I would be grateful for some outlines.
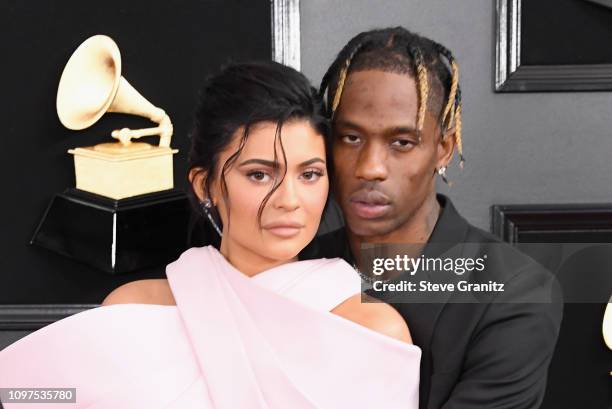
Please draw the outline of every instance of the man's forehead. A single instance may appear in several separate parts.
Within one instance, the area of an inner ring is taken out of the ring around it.
[[[402,128],[415,128],[418,108],[418,96],[416,92],[416,85],[413,79],[405,75],[372,70],[351,73],[347,79],[335,120],[336,125],[361,130],[375,130],[379,132],[384,132]]]
[[[405,117],[398,120],[394,120],[390,118],[376,118],[376,119],[361,117],[347,117],[339,116],[334,122],[335,128],[350,130],[367,133],[395,134],[416,133],[417,131],[415,121]]]
[[[404,121],[414,117],[418,109],[418,97],[415,80],[406,75],[371,70],[351,73],[348,77],[343,90],[339,110],[352,117],[354,112],[356,116],[372,116],[394,118],[398,119],[404,116]]]
[[[415,79],[406,74],[403,74],[378,70],[367,70],[349,73],[344,86],[343,94],[349,92],[363,94],[384,94],[389,97],[418,99]]]

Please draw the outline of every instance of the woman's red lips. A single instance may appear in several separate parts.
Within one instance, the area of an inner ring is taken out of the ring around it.
[[[353,212],[359,217],[366,219],[372,219],[382,217],[390,208],[390,204],[391,202],[387,196],[379,191],[371,190],[367,191],[358,191],[350,197],[349,204]]]

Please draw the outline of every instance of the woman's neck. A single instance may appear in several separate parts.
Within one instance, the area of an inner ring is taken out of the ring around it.
[[[287,260],[278,260],[268,258],[228,239],[223,238],[220,247],[220,252],[226,259],[232,265],[246,276],[251,277],[257,274],[280,265],[295,261],[297,260],[297,257]]]

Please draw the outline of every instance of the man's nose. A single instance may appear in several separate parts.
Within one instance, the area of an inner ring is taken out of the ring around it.
[[[387,151],[383,145],[368,143],[363,148],[359,154],[355,168],[355,176],[360,179],[371,181],[380,181],[385,180],[388,176],[387,157]]]

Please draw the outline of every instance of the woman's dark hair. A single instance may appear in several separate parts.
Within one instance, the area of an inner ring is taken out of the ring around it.
[[[331,162],[329,158],[329,122],[326,117],[323,101],[304,75],[290,67],[271,61],[232,64],[225,67],[217,74],[209,78],[201,90],[191,133],[191,147],[188,160],[188,169],[199,168],[208,173],[204,183],[203,190],[208,198],[212,181],[220,176],[222,193],[225,203],[229,204],[225,174],[241,153],[253,125],[262,122],[272,122],[277,124],[274,146],[280,145],[285,172],[275,183],[260,205],[258,213],[258,222],[268,200],[282,182],[286,173],[286,157],[280,137],[281,128],[285,122],[296,119],[308,121],[316,131],[325,138],[328,167]],[[193,221],[200,225],[202,236],[198,244],[211,244],[219,248],[220,239],[202,212],[199,200],[190,182],[189,185],[189,198],[198,218]],[[219,154],[232,143],[235,134],[241,127],[245,127],[241,133],[239,147],[219,169]],[[222,223],[214,207],[213,216],[220,227]],[[274,162],[278,161],[275,149]],[[189,238],[192,244],[195,239]],[[220,175],[216,174],[220,168]]]

